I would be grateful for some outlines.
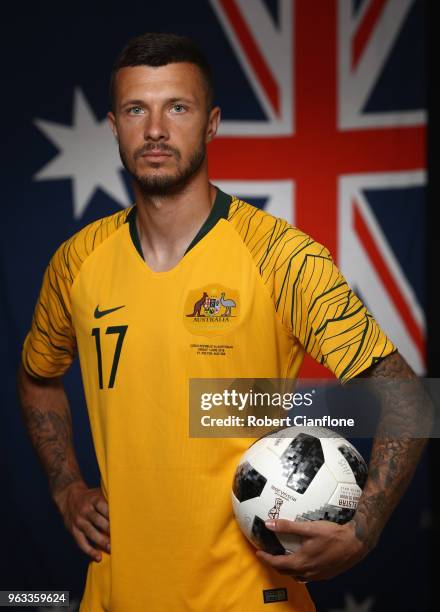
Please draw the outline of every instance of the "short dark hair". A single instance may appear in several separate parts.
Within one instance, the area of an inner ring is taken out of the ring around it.
[[[213,106],[213,80],[211,68],[205,56],[199,48],[191,38],[171,33],[153,33],[149,32],[134,38],[130,39],[115,61],[111,74],[110,83],[110,106],[114,110],[115,99],[115,79],[117,71],[124,67],[131,67],[144,65],[155,67],[163,66],[171,63],[188,62],[197,66],[201,71],[206,89],[208,110]]]

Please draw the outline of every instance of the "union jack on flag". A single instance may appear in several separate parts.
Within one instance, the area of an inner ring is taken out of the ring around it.
[[[415,370],[421,374],[425,368],[425,328],[423,270],[424,245],[425,125],[423,66],[422,32],[423,28],[422,2],[418,0],[327,0],[317,5],[304,0],[270,2],[262,0],[210,0],[253,96],[253,106],[248,104],[249,118],[226,116],[219,137],[211,146],[211,171],[215,182],[227,191],[235,193],[298,226],[328,247],[350,283]],[[307,363],[306,375],[324,374],[314,365]],[[234,88],[233,94],[240,97],[240,90]]]

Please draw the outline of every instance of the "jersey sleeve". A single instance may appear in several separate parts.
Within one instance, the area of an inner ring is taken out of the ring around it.
[[[341,381],[346,381],[359,374],[382,358],[396,350],[394,345],[382,330],[372,315],[349,286],[345,278],[335,264],[328,250],[308,236],[293,229],[287,233],[278,250],[277,262],[273,269],[274,278],[273,283],[276,308],[289,330],[301,343],[308,354],[331,370]]]
[[[65,244],[62,244],[52,258],[45,272],[38,300],[35,308],[30,332],[26,336],[22,353],[22,360],[25,370],[32,376],[39,378],[53,377],[62,375],[72,363],[76,352],[76,342],[71,315],[70,289],[72,282],[65,253]]]
[[[31,329],[25,340],[22,355],[23,366],[30,375],[41,378],[60,376],[69,368],[77,352],[75,331],[72,321],[71,288],[85,261],[97,248],[115,232],[124,225],[133,206],[91,222],[61,244],[51,259],[45,272],[41,289],[34,313]]]

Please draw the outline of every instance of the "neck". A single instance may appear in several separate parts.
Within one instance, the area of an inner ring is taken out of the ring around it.
[[[137,209],[137,226],[140,242],[145,260],[153,270],[160,271],[172,268],[183,256],[187,248],[210,213],[216,194],[216,188],[210,184],[207,175],[207,168],[204,172],[198,173],[180,192],[162,196],[149,196],[142,193],[138,185],[134,185]]]

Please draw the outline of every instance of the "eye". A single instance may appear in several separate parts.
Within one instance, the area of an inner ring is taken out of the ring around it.
[[[179,114],[183,113],[186,109],[184,105],[179,103],[176,103],[172,105],[172,110],[178,114]]]
[[[133,106],[128,109],[128,113],[134,115],[138,115],[142,113],[143,111],[143,109],[139,106]]]

